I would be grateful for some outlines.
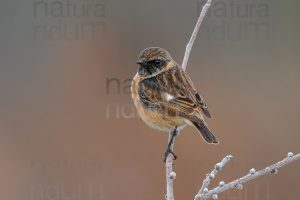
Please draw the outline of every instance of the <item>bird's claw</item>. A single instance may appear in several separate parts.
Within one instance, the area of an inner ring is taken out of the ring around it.
[[[166,163],[167,158],[169,154],[172,154],[173,156],[173,160],[176,160],[177,158],[177,157],[174,152],[170,149],[168,148],[165,153],[164,156],[164,163]]]

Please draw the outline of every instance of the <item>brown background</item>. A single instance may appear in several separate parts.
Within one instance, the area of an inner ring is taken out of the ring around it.
[[[41,14],[34,16],[34,1],[16,1],[6,0],[0,2],[0,53],[0,95],[0,198],[8,200],[28,199],[33,200],[67,200],[164,199],[165,177],[162,159],[168,135],[149,128],[139,119],[133,106],[129,92],[129,81],[137,71],[135,60],[142,49],[149,46],[160,46],[168,49],[177,62],[181,64],[186,44],[194,27],[201,1],[168,0],[164,1],[72,1],[78,8],[85,2],[92,4],[100,3],[104,9],[101,16],[91,16],[91,20],[100,20],[105,26],[106,35],[100,34],[91,39],[33,39],[35,25],[50,27],[60,21],[71,26],[87,19],[83,17],[45,17]],[[285,157],[288,151],[299,152],[300,77],[299,58],[299,2],[295,0],[285,1],[242,0],[238,1],[222,1],[228,11],[226,15],[222,11],[222,4],[212,4],[212,14],[207,17],[194,46],[187,70],[198,89],[209,105],[213,118],[206,121],[222,143],[216,147],[205,144],[193,128],[186,128],[176,141],[175,151],[178,156],[174,168],[177,174],[175,185],[175,199],[193,199],[206,173],[225,155],[232,154],[235,158],[217,178],[213,185],[222,180],[226,182],[245,174],[252,167],[259,169]],[[243,191],[230,191],[220,195],[221,199],[275,200],[299,198],[300,161],[281,169],[277,175],[264,177],[246,185]],[[246,16],[236,16],[229,11],[232,2],[240,6],[239,10],[242,14],[248,9]],[[264,23],[266,28],[259,29],[257,37],[254,28],[244,28],[250,25]],[[228,31],[242,37],[231,37]],[[207,29],[215,31],[207,33]]]

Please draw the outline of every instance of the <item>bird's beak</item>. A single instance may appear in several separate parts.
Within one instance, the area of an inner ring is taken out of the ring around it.
[[[135,62],[137,63],[137,64],[142,66],[145,65],[145,61],[141,60],[139,60]]]

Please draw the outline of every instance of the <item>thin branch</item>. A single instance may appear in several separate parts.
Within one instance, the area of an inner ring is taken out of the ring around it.
[[[173,164],[173,159],[174,159],[172,154],[169,154],[166,160],[166,176],[167,188],[166,199],[169,200],[174,200],[173,187],[173,182],[176,177],[176,174],[177,173],[173,172],[172,168]]]
[[[210,180],[214,178],[216,173],[212,173],[221,170],[223,165],[221,165],[221,168],[216,167],[208,177],[212,174],[215,174],[213,175],[212,175],[208,182],[206,181],[207,177],[203,182],[203,184],[197,195],[196,195],[194,200],[203,200],[210,199],[210,198],[217,199],[218,198],[218,194],[231,189],[242,189],[243,187],[242,183],[243,184],[247,182],[257,178],[264,175],[271,174],[276,174],[278,169],[299,159],[300,159],[300,154],[294,155],[290,152],[285,159],[282,160],[265,168],[261,170],[256,172],[254,168],[251,169],[248,174],[231,182],[226,184],[222,181],[219,184],[219,186],[214,188],[210,190],[207,188],[209,184]],[[223,160],[227,158],[225,156],[225,158]]]
[[[212,0],[207,0],[206,4],[204,5],[200,14],[197,22],[190,39],[186,47],[186,49],[182,65],[182,67],[185,71],[186,69],[189,57],[193,44],[195,40],[201,24],[205,16],[207,11],[211,5]],[[173,188],[173,184],[174,180],[176,177],[176,173],[172,171],[173,159],[174,159],[173,155],[169,154],[166,160],[166,178],[167,186],[166,191],[167,189],[166,198],[168,200],[174,200]]]
[[[229,155],[225,157],[221,162],[216,164],[215,167],[209,175],[208,173],[205,179],[204,178],[203,184],[198,194],[202,194],[205,188],[208,188],[209,185],[211,180],[214,179],[214,178],[221,169],[234,157],[231,155]]]
[[[187,65],[191,50],[195,40],[201,24],[205,16],[208,9],[210,8],[212,0],[207,0],[206,4],[204,5],[200,14],[197,22],[190,39],[187,45],[186,44],[186,49],[182,64],[182,67],[185,71],[187,66]]]
[[[167,157],[166,162],[166,176],[167,188],[166,199],[169,200],[174,200],[173,187],[173,183],[176,177],[176,174],[172,169],[174,157],[173,154],[169,154]],[[173,152],[174,148],[174,142],[171,146],[171,149]],[[169,137],[169,142],[171,139],[172,135],[170,132]]]

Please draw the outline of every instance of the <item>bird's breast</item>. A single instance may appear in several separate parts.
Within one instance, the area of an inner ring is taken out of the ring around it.
[[[142,78],[137,75],[133,78],[133,79],[131,87],[132,93],[132,98],[135,106],[142,120],[148,125],[153,128],[158,130],[170,132],[172,130],[176,127],[180,127],[185,125],[186,123],[182,118],[175,116],[171,116],[165,113],[164,112],[164,111],[160,109],[158,104],[158,109],[152,109],[148,106],[143,103],[141,98],[139,94],[139,90],[141,90],[139,82],[143,80]]]

